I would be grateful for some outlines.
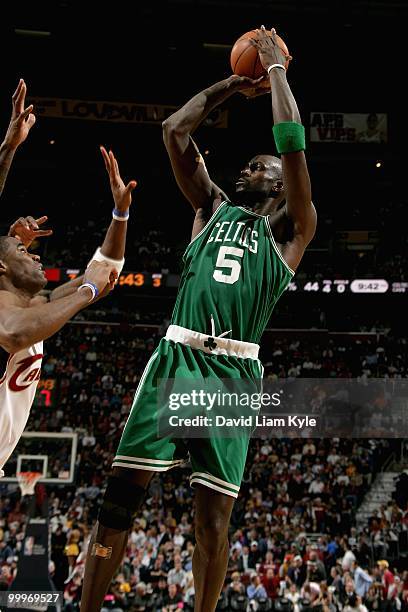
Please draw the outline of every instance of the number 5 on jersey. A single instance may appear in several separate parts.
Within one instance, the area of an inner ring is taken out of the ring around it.
[[[245,250],[235,247],[230,247],[222,246],[219,250],[216,263],[216,268],[228,269],[229,273],[216,269],[213,273],[213,278],[218,282],[233,284],[238,280],[241,270],[241,263],[235,259],[227,258],[227,256],[232,256],[242,258]]]

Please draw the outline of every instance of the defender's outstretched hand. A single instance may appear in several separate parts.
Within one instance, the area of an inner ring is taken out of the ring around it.
[[[50,229],[46,230],[40,229],[39,226],[44,224],[48,220],[48,216],[43,216],[35,220],[31,215],[26,217],[21,217],[12,224],[7,235],[20,239],[26,248],[30,247],[33,241],[37,238],[52,235],[53,231]]]
[[[126,212],[130,207],[132,200],[132,192],[138,183],[134,180],[131,180],[126,186],[121,178],[118,163],[112,151],[107,152],[105,148],[102,145],[100,148],[105,164],[106,169],[108,173],[113,197],[115,202],[115,207],[121,212]]]
[[[20,79],[18,86],[12,97],[12,113],[10,121],[4,141],[10,148],[15,149],[26,140],[29,132],[36,120],[36,116],[32,113],[33,109],[33,105],[29,105],[25,110],[25,100],[27,89],[27,87],[23,79]]]

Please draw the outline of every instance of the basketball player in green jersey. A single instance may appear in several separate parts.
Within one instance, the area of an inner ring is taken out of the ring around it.
[[[276,302],[287,286],[315,232],[316,216],[311,200],[311,190],[304,152],[304,132],[297,106],[288,84],[284,67],[285,59],[276,43],[274,30],[270,38],[262,26],[254,42],[271,83],[274,136],[281,159],[267,155],[258,155],[243,169],[236,185],[236,196],[232,202],[211,180],[191,135],[212,109],[234,93],[258,87],[259,81],[233,76],[210,87],[197,95],[163,124],[165,142],[177,182],[196,212],[191,241],[184,255],[184,267],[171,324],[149,362],[141,379],[130,415],[122,436],[88,552],[81,604],[82,612],[99,610],[105,593],[122,559],[130,529],[153,473],[166,471],[182,462],[188,449],[192,468],[191,483],[195,488],[195,529],[196,543],[193,560],[196,612],[213,612],[224,581],[228,558],[228,526],[234,501],[238,494],[246,458],[249,436],[224,439],[209,437],[184,441],[170,435],[157,437],[157,420],[161,408],[157,392],[160,379],[189,378],[194,380],[231,378],[255,381],[262,377],[262,368],[258,359],[258,343]]]

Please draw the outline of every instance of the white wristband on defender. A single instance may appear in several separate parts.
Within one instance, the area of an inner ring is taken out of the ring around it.
[[[123,268],[125,262],[125,258],[121,259],[122,260],[117,260],[104,256],[101,252],[101,251],[100,247],[98,247],[95,252],[92,258],[89,262],[87,266],[88,268],[89,266],[93,260],[100,262],[104,261],[112,265],[116,268],[119,276]]]
[[[286,70],[285,66],[279,63],[275,63],[268,67],[267,71],[268,73],[269,74],[272,69],[275,68],[280,68],[284,70]]]

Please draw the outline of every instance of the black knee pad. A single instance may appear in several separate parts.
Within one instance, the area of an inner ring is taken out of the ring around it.
[[[98,520],[104,526],[122,531],[129,530],[133,523],[135,513],[138,511],[143,501],[146,491],[141,486],[131,483],[125,479],[113,476],[109,476],[103,502],[99,512]]]

